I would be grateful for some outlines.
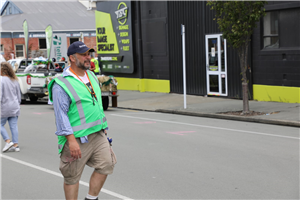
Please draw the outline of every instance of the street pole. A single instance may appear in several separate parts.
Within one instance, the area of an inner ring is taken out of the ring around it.
[[[136,5],[137,19],[137,25],[138,33],[137,31],[138,45],[138,55],[139,71],[139,78],[142,79],[143,79],[143,58],[142,35],[141,19],[140,2],[141,1],[136,1]]]
[[[183,25],[181,25],[182,42],[182,46],[183,62],[183,86],[184,102],[184,109],[186,109],[187,108],[186,103],[186,63],[185,48],[185,26]]]

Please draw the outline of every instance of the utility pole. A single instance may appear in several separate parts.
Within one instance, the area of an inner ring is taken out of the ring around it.
[[[142,79],[143,77],[143,56],[142,39],[141,22],[140,5],[140,1],[136,1],[136,5],[137,19],[138,39],[138,55],[139,71],[139,78]]]

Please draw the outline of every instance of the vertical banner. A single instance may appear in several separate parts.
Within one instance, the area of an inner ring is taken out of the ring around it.
[[[52,42],[51,55],[50,53],[51,58],[55,58],[57,62],[58,61],[63,57],[67,60],[67,37],[65,33],[60,33],[58,34],[54,33],[53,36]]]
[[[129,1],[119,2],[121,1],[104,1],[100,2],[97,2],[97,11],[95,11],[96,31],[96,38],[98,59],[100,59],[102,67],[102,72],[106,72],[127,73],[133,73],[134,69],[132,35],[131,10],[131,2]]]
[[[52,30],[52,26],[50,25],[48,25],[45,30],[46,38],[47,54],[47,58],[50,59],[51,48],[52,44],[52,35],[53,31]]]
[[[28,25],[26,19],[25,19],[23,23],[23,27],[25,42],[25,47],[26,57],[26,61],[25,65],[27,66],[28,56],[28,42],[29,38],[27,37],[29,37],[28,32]]]

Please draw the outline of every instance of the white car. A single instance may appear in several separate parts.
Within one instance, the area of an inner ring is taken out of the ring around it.
[[[9,62],[11,64],[15,72],[20,66],[20,68],[24,68],[25,70],[26,66],[26,59],[19,58],[17,59],[13,59],[6,61]],[[31,64],[32,60],[33,59],[28,59],[28,61],[27,66]]]
[[[57,73],[55,72],[54,71],[54,66],[52,62],[50,63],[49,72],[47,69],[41,68],[43,69],[38,68],[35,70],[30,71],[26,70],[24,70],[34,62],[33,59],[28,59],[27,64],[26,66],[26,59],[12,59],[8,61],[13,67],[19,82],[21,93],[21,97],[22,101],[24,101],[29,98],[31,100],[30,101],[34,102],[38,100],[38,98],[41,98],[48,95],[47,82],[47,78],[55,75]]]
[[[4,55],[0,54],[0,63],[3,62],[5,62],[6,61],[3,56]]]

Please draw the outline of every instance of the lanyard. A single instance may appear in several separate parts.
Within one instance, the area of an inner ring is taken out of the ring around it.
[[[95,91],[91,82],[88,75],[87,74],[86,70],[85,72],[86,76],[87,76],[92,88],[92,92],[88,87],[77,74],[73,71],[71,67],[70,66],[70,71],[77,76],[80,81],[85,85],[87,89],[90,93],[92,97],[93,101],[93,103],[95,106],[93,97],[95,97],[97,101],[97,98],[95,92]]]

